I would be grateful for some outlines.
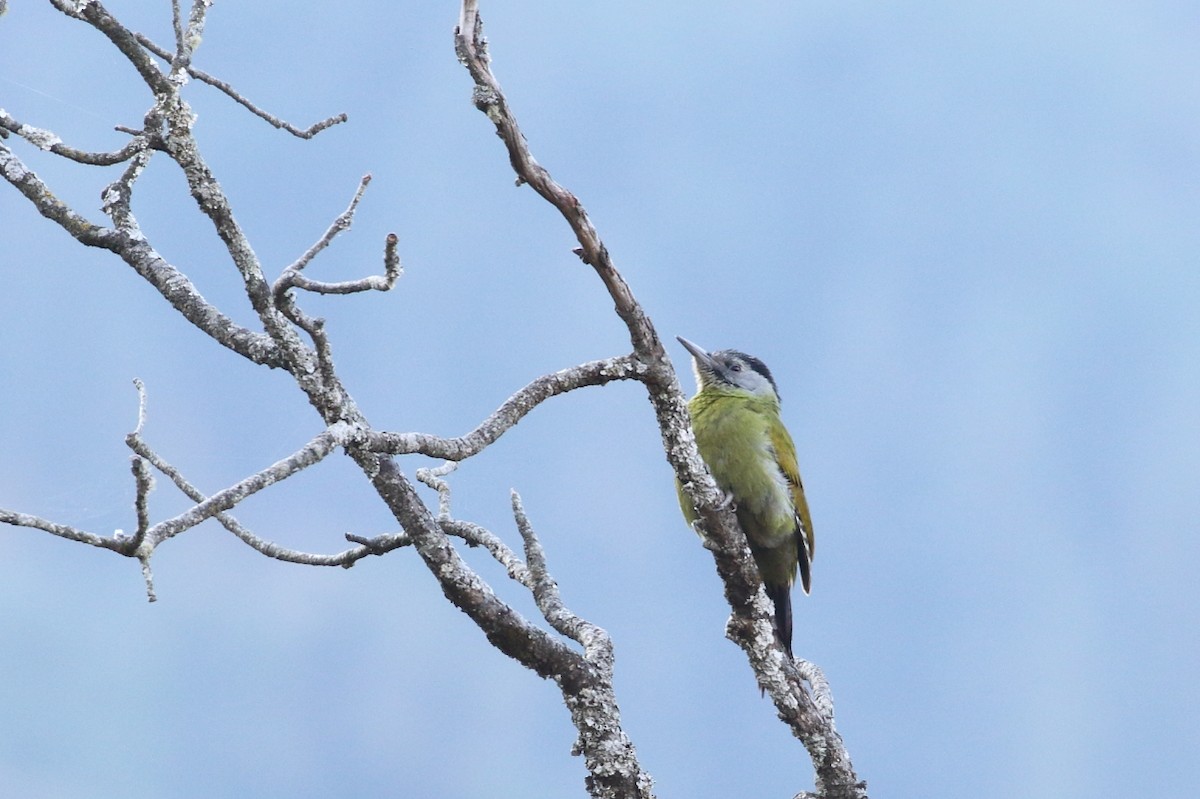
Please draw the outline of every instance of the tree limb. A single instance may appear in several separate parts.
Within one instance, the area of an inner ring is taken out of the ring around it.
[[[309,467],[322,460],[340,446],[344,446],[355,434],[355,429],[347,423],[336,423],[312,439],[309,443],[287,457],[194,505],[191,509],[154,525],[147,531],[146,537],[152,546],[156,546],[161,542],[197,525],[223,511],[229,510],[248,497]]]
[[[477,0],[464,0],[455,34],[455,49],[460,61],[468,70],[475,84],[472,101],[491,120],[508,151],[509,159],[520,184],[527,183],[563,215],[581,246],[576,252],[584,262],[594,269],[614,301],[617,314],[626,323],[636,352],[651,364],[665,357],[665,351],[652,326],[623,278],[613,265],[608,252],[585,209],[575,195],[555,181],[530,153],[527,141],[519,126],[497,81],[491,72],[486,40],[483,36]]]
[[[370,432],[365,438],[367,448],[376,452],[397,455],[416,453],[452,461],[461,461],[479,453],[515,425],[538,405],[551,397],[584,387],[603,385],[615,380],[638,380],[643,378],[647,370],[644,364],[631,356],[620,356],[586,363],[537,378],[514,394],[470,433],[454,438],[444,438],[422,433]]]
[[[0,109],[0,128],[10,131],[25,139],[40,149],[82,164],[97,166],[109,166],[126,161],[149,146],[147,139],[141,135],[136,136],[121,149],[107,153],[96,153],[80,150],[64,144],[60,138],[51,131],[42,129],[20,122]]]

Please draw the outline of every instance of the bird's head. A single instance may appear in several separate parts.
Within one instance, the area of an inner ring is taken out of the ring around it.
[[[709,389],[725,393],[744,392],[755,396],[779,398],[777,387],[768,368],[760,359],[733,349],[708,352],[685,338],[676,336],[678,340],[692,356],[698,391],[702,393]]]

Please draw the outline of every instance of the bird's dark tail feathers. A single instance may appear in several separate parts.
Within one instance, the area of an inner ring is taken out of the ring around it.
[[[775,585],[765,582],[765,591],[774,604],[775,628],[777,636],[789,656],[793,657],[792,646],[792,619],[790,586],[786,584]]]

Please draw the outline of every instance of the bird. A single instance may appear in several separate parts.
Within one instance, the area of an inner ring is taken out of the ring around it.
[[[799,472],[794,442],[781,418],[779,391],[770,370],[760,359],[734,349],[709,352],[683,337],[676,337],[691,357],[698,391],[687,404],[698,450],[716,483],[732,504],[773,607],[776,636],[789,657],[793,657],[791,591],[798,573],[804,594],[811,592],[811,566],[815,543],[810,512]],[[685,519],[694,526],[698,514],[677,479],[677,491]]]

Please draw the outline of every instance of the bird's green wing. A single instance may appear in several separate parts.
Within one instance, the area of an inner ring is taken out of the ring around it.
[[[788,481],[797,517],[798,558],[802,587],[806,594],[811,591],[811,576],[810,567],[815,551],[815,541],[809,508],[806,500],[797,462],[795,447],[790,435],[782,424],[771,425],[770,436],[777,463],[782,473]]]

